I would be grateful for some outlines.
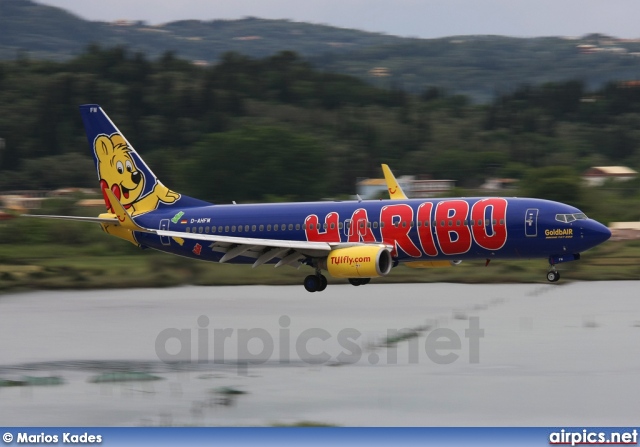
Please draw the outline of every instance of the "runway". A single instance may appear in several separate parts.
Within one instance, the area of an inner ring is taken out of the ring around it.
[[[0,387],[0,419],[8,426],[72,425],[95,426],[182,425],[265,425],[309,422],[353,426],[539,426],[634,425],[640,392],[636,384],[640,366],[640,302],[637,298],[639,281],[524,285],[423,284],[350,286],[332,285],[323,293],[308,294],[299,286],[200,287],[97,291],[39,292],[0,296],[0,378],[20,383],[26,377],[60,377],[63,385]],[[100,374],[127,371],[150,373],[161,380],[91,383]],[[229,397],[224,390],[244,393]]]

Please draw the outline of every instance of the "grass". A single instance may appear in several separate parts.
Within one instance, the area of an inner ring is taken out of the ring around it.
[[[150,250],[141,252],[135,248],[122,247],[115,253],[105,244],[98,243],[86,245],[49,244],[0,244],[0,291],[51,289],[77,289],[155,287],[168,287],[188,284],[199,285],[230,285],[263,284],[272,285],[301,284],[304,277],[313,271],[305,265],[299,269],[284,267],[276,269],[271,265],[264,265],[252,270],[251,266],[241,265],[209,263],[187,259]],[[494,261],[486,268],[483,261],[465,262],[458,267],[429,269],[410,269],[401,266],[393,270],[388,277],[374,279],[379,283],[433,282],[484,283],[533,283],[546,282],[545,275],[547,267],[545,260]],[[584,254],[580,261],[558,265],[563,280],[640,280],[640,241],[619,241],[606,243]],[[346,283],[346,280],[330,279],[330,283]]]

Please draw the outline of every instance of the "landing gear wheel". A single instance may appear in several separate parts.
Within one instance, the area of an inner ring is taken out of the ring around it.
[[[550,282],[556,282],[560,279],[560,275],[559,272],[552,270],[547,273],[547,280]]]
[[[350,284],[351,284],[354,286],[366,285],[367,284],[370,282],[370,278],[349,278],[348,280]]]
[[[326,288],[328,283],[326,278],[324,275],[320,275],[319,278],[320,279],[319,286],[317,290],[319,292],[324,291]]]
[[[327,286],[327,280],[325,276],[320,274],[321,275],[308,275],[304,281],[304,285],[305,289],[309,292],[319,292],[325,290]]]
[[[308,275],[305,279],[303,284],[304,284],[305,289],[309,292],[314,292],[318,291],[319,287],[321,284],[321,280],[315,275]]]

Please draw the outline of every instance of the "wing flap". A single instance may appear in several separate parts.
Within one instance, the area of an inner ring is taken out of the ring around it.
[[[210,235],[204,234],[179,232],[164,230],[146,230],[164,237],[179,237],[183,239],[206,241],[217,243],[233,245],[245,245],[278,248],[286,248],[298,250],[314,250],[328,252],[333,249],[331,244],[323,242],[311,242],[305,241],[283,240],[252,238],[229,236]]]

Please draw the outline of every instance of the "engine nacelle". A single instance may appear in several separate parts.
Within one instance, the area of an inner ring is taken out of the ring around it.
[[[329,254],[326,260],[326,266],[321,266],[326,268],[331,276],[337,278],[368,278],[385,276],[390,272],[393,262],[390,252],[384,245],[371,245],[369,246],[356,246],[332,250]]]

